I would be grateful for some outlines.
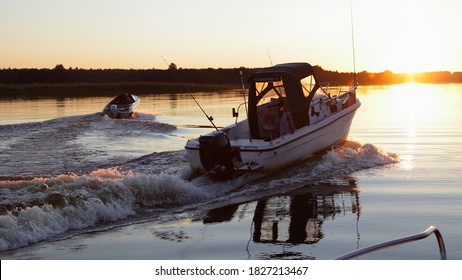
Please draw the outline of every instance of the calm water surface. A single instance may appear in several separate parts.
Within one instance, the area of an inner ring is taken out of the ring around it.
[[[1,259],[326,259],[330,259],[354,249],[419,232],[430,225],[436,225],[442,232],[450,259],[462,259],[462,177],[460,170],[462,159],[462,85],[433,85],[406,84],[380,87],[360,87],[358,95],[362,103],[353,122],[349,139],[344,145],[279,173],[263,178],[252,175],[221,183],[202,177],[191,179],[183,148],[187,139],[211,131],[210,124],[187,94],[142,95],[138,118],[129,120],[114,120],[99,114],[108,98],[92,98],[29,100],[0,100],[0,252]],[[196,93],[196,98],[219,127],[232,123],[231,110],[245,100],[238,90],[219,93]],[[424,240],[370,254],[360,259],[439,259],[438,247],[434,236]]]

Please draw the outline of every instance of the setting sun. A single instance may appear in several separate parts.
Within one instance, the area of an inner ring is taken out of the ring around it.
[[[370,71],[379,71],[390,70],[396,73],[409,73],[447,70],[452,71],[458,71],[462,70],[460,52],[456,49],[462,47],[462,42],[454,33],[456,26],[460,25],[460,19],[456,14],[460,7],[456,7],[461,3],[454,1],[410,1],[386,1],[380,2],[372,1],[368,2],[354,1],[356,10],[354,14],[358,19],[354,21],[358,48],[359,65]]]
[[[421,5],[417,6],[406,6],[404,1],[402,15],[399,19],[392,19],[392,25],[395,32],[395,36],[393,44],[391,44],[390,51],[384,58],[388,63],[388,67],[395,72],[402,73],[424,72],[444,69],[444,65],[442,65],[442,55],[443,51],[439,34],[433,21],[428,20],[432,16],[429,8]]]
[[[397,43],[390,48],[390,53],[385,56],[389,68],[398,73],[408,73],[425,72],[441,70],[445,66],[441,65],[442,59],[441,60],[442,50],[439,42],[436,38],[430,39],[426,37],[429,35],[423,34],[428,30],[414,29],[408,26],[409,30],[403,32],[397,41]]]

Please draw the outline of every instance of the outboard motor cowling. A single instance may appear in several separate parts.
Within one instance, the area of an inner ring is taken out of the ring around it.
[[[115,104],[111,104],[109,107],[109,115],[113,118],[118,118],[118,106]]]
[[[210,134],[200,136],[198,140],[199,142],[199,151],[201,163],[204,168],[213,175],[215,175],[220,178],[224,178],[228,179],[234,176],[234,166],[232,161],[233,157],[233,152],[229,140],[227,136],[223,131],[217,131]]]

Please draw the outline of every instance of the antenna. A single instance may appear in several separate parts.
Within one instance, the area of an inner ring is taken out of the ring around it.
[[[174,72],[176,77],[182,85],[186,90],[190,96],[195,102],[207,118],[215,129],[218,131],[218,129],[214,123],[213,122],[213,118],[212,116],[208,116],[204,109],[203,109],[194,96],[189,89],[182,80],[177,73],[176,70]],[[163,56],[161,56],[165,63],[169,66],[168,62],[166,60]]]
[[[350,11],[351,27],[352,45],[353,59],[353,63],[354,73],[356,81],[357,82],[356,70],[355,55],[355,47],[354,30],[353,13],[353,0],[351,0],[350,3]]]

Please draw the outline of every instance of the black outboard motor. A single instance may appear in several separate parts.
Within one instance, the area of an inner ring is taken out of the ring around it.
[[[199,137],[199,151],[201,163],[205,169],[209,172],[209,174],[220,179],[228,179],[234,177],[234,166],[232,161],[233,155],[232,149],[228,138],[225,133],[220,131],[216,131],[208,135],[203,135]]]

